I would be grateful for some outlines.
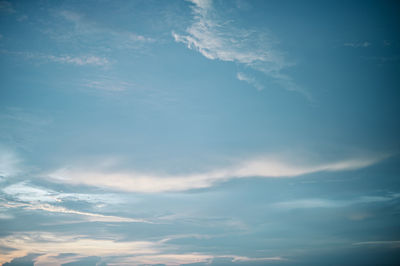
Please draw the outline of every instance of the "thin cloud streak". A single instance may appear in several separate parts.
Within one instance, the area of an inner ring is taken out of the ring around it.
[[[372,246],[387,246],[395,248],[400,248],[400,240],[394,240],[392,241],[369,241],[359,242],[353,243],[353,245],[358,246],[365,246],[363,245]]]
[[[22,208],[28,210],[36,210],[50,212],[54,213],[71,214],[78,215],[86,221],[93,222],[122,222],[145,223],[153,223],[145,219],[138,219],[122,217],[109,215],[97,214],[98,213],[85,212],[69,209],[61,206],[57,206],[49,204],[34,203],[30,203],[10,202],[3,203],[3,207],[8,208]]]
[[[84,56],[76,57],[67,55],[65,56],[59,56],[49,55],[44,57],[48,59],[49,60],[55,62],[61,63],[72,64],[81,66],[85,65],[104,66],[108,65],[109,61],[105,58],[96,56]]]
[[[300,209],[323,208],[335,208],[344,207],[356,204],[365,204],[372,203],[385,202],[393,200],[400,198],[400,194],[393,194],[386,196],[365,196],[353,199],[347,200],[333,200],[316,198],[306,199],[301,199],[289,201],[285,201],[273,203],[270,206],[274,208],[281,209]]]
[[[80,184],[122,191],[150,193],[181,191],[211,187],[221,182],[225,182],[232,179],[257,177],[262,178],[283,178],[292,177],[319,172],[345,171],[363,168],[375,164],[386,157],[378,156],[371,158],[358,158],[335,162],[316,165],[297,165],[289,162],[271,158],[263,158],[246,161],[234,166],[201,173],[182,175],[164,175],[150,174],[134,172],[125,172],[103,171],[89,169],[67,168],[60,169],[46,176],[55,182],[74,184]]]
[[[112,29],[106,27],[88,19],[83,14],[68,10],[64,10],[60,11],[56,11],[53,15],[58,18],[61,18],[62,26],[56,31],[49,29],[44,32],[57,41],[65,42],[65,41],[73,44],[79,43],[90,39],[99,41],[94,44],[91,49],[104,52],[108,50],[110,46],[120,49],[136,49],[146,44],[155,42],[155,39],[138,34],[129,31]],[[72,25],[72,27],[68,27],[68,25]],[[88,45],[86,41],[84,45]]]
[[[356,48],[366,48],[372,45],[370,42],[364,41],[366,42],[352,42],[344,43],[344,46]]]
[[[38,60],[44,62],[51,62],[64,64],[68,64],[80,66],[96,66],[103,67],[107,66],[111,63],[107,58],[94,55],[90,54],[78,55],[56,55],[40,53],[33,52],[19,51],[11,51],[2,49],[4,50],[0,50],[0,53],[5,54],[20,56],[27,59]]]

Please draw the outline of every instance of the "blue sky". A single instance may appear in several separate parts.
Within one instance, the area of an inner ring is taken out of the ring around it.
[[[4,265],[338,265],[398,265],[400,261],[400,181],[400,109],[399,100],[400,68],[399,5],[394,1],[191,1],[0,1],[0,262]]]

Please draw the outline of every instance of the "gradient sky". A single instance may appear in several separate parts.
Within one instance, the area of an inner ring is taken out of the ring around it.
[[[179,1],[0,1],[0,264],[8,265],[224,265],[400,265],[400,16],[400,5],[395,1],[209,1],[205,0]]]

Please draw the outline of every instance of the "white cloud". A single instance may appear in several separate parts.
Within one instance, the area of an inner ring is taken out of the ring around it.
[[[238,29],[230,25],[229,21],[219,21],[215,11],[212,6],[211,1],[191,1],[194,3],[193,10],[195,17],[195,21],[187,30],[188,35],[182,35],[172,32],[175,41],[184,43],[191,49],[197,50],[204,56],[211,60],[218,59],[224,61],[236,62],[252,66],[255,66],[260,63],[269,63],[270,70],[281,70],[286,64],[282,55],[276,51],[272,50],[268,36],[264,34],[249,30]]]
[[[114,265],[159,265],[159,264],[163,265],[174,266],[190,264],[197,263],[207,263],[211,262],[214,256],[195,253],[191,253],[187,254],[163,254],[147,255],[133,256],[121,259],[118,259],[118,264]]]
[[[242,256],[223,256],[225,257],[232,258],[232,262],[260,262],[265,261],[263,262],[272,261],[280,261],[287,260],[287,259],[280,257],[263,257],[253,258]]]
[[[109,62],[106,58],[90,55],[86,56],[82,56],[76,57],[67,55],[63,56],[62,56],[46,55],[48,56],[43,56],[47,59],[54,62],[69,64],[80,65],[78,66],[89,65],[100,66],[104,66],[109,64]]]
[[[255,78],[249,76],[244,73],[240,72],[238,72],[237,75],[237,79],[241,81],[244,81],[255,87],[258,90],[262,90],[263,88],[263,86],[255,80]]]
[[[272,203],[270,206],[275,208],[282,209],[298,209],[321,208],[331,208],[344,207],[356,204],[365,204],[370,203],[385,202],[400,198],[400,194],[390,194],[392,195],[380,196],[364,196],[353,199],[343,200],[334,200],[315,198],[306,199],[302,199]],[[349,218],[354,218],[356,220],[363,217],[359,217],[354,216]]]
[[[66,193],[58,192],[53,190],[35,186],[31,186],[26,182],[21,182],[6,187],[2,189],[4,193],[20,201],[29,202],[50,202],[75,201],[83,201],[91,203],[99,203],[116,204],[121,202],[121,199],[115,195],[109,194],[94,194],[72,193]]]
[[[48,61],[57,63],[77,65],[80,66],[90,65],[95,66],[106,66],[110,64],[110,61],[106,58],[93,55],[74,55],[76,56],[68,55],[55,55],[40,53],[29,52],[19,51],[15,51],[1,50],[0,53],[14,55],[23,57],[27,59],[34,59],[44,61]]]
[[[187,254],[171,254],[149,255],[145,255],[126,258],[126,259],[118,262],[118,265],[154,265],[163,264],[173,266],[190,264],[197,263],[202,263],[211,264],[213,260],[220,258],[229,259],[234,263],[237,262],[253,262],[282,261],[287,259],[280,257],[266,257],[252,258],[243,256],[229,255],[212,255],[197,253],[191,253]]]
[[[299,209],[318,208],[324,208],[337,207],[342,205],[338,202],[332,201],[333,200],[319,199],[299,199],[301,200],[297,200],[289,201],[279,202],[271,204],[272,207],[279,209]]]
[[[133,84],[125,81],[122,81],[111,78],[104,77],[96,80],[85,81],[84,85],[85,87],[98,90],[112,92],[117,92],[126,91],[128,88],[133,86]]]
[[[87,221],[114,222],[130,222],[153,223],[145,219],[138,219],[115,216],[75,210],[60,206],[53,205],[48,203],[55,203],[59,204],[65,201],[83,201],[94,204],[102,203],[105,204],[116,204],[121,203],[121,199],[112,194],[92,194],[70,193],[61,193],[51,190],[28,185],[25,181],[2,188],[2,192],[17,201],[9,201],[3,204],[4,207],[9,208],[21,208],[29,210],[34,210],[50,212],[76,215]]]
[[[146,173],[141,173],[133,171],[127,172],[81,168],[66,168],[60,169],[47,175],[47,177],[58,182],[73,184],[80,184],[123,191],[151,193],[175,191],[183,191],[193,189],[208,188],[220,182],[224,182],[236,178],[249,178],[253,177],[268,178],[276,178],[293,177],[312,173],[328,171],[342,171],[358,169],[369,166],[381,160],[386,157],[380,156],[366,158],[357,158],[344,160],[335,162],[315,164],[297,164],[289,161],[271,157],[267,157],[250,160],[246,160],[231,166],[204,172],[184,175],[165,175]]]
[[[284,58],[283,53],[273,48],[274,42],[270,36],[264,32],[238,28],[233,25],[232,21],[226,19],[222,20],[212,6],[212,1],[192,1],[192,8],[194,15],[194,23],[186,29],[186,34],[180,34],[173,32],[172,35],[176,42],[180,42],[186,44],[188,48],[196,50],[209,59],[240,63],[254,70],[262,72],[272,78],[277,84],[290,91],[295,91],[300,93],[310,100],[310,95],[296,84],[291,77],[281,72],[283,69],[293,65]],[[242,80],[250,81],[250,79],[243,78]],[[255,87],[260,90],[260,84]],[[256,82],[252,82],[254,86]]]
[[[110,49],[110,47],[121,49],[126,49],[142,47],[144,44],[151,43],[155,41],[153,38],[148,37],[129,31],[112,28],[108,28],[104,25],[101,25],[95,21],[92,21],[82,14],[67,10],[59,11],[54,14],[57,18],[62,18],[62,26],[55,32],[52,28],[45,32],[58,41],[74,43],[84,41],[86,46],[89,44],[84,40],[89,40],[93,45],[92,49],[106,51]],[[67,26],[72,24],[72,28]],[[64,25],[66,21],[67,25]]]
[[[66,208],[61,206],[57,206],[49,204],[44,204],[32,202],[33,203],[28,203],[12,202],[3,203],[4,208],[22,208],[28,210],[33,210],[49,212],[54,213],[69,214],[76,215],[86,221],[93,222],[122,222],[145,223],[153,223],[145,219],[128,218],[124,217],[110,215],[106,215],[95,213],[79,211]]]
[[[17,155],[12,151],[0,145],[0,181],[3,176],[5,178],[14,176],[20,173],[21,173],[20,166],[21,161]]]

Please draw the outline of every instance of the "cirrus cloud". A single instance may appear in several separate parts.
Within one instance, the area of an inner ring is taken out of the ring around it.
[[[59,169],[47,175],[47,178],[58,182],[78,185],[86,185],[115,190],[131,192],[154,193],[164,192],[183,191],[194,189],[199,189],[211,187],[219,183],[233,179],[258,177],[259,178],[283,178],[294,177],[319,172],[348,171],[363,168],[374,164],[388,156],[376,156],[372,157],[352,158],[344,160],[310,165],[294,163],[289,161],[271,157],[267,157],[245,160],[237,164],[227,167],[223,167],[209,171],[197,173],[192,173],[184,175],[167,175],[148,173],[142,173],[134,171],[126,171],[94,170],[96,169],[67,167]]]

